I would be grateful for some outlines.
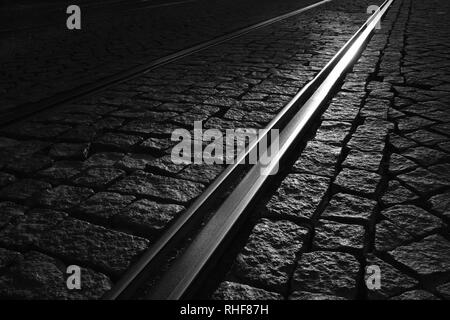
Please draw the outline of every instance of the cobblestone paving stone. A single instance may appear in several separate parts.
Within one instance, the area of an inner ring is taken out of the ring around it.
[[[1,129],[0,140],[0,170],[1,176],[0,207],[5,209],[0,228],[0,247],[22,255],[30,263],[43,260],[61,266],[74,263],[106,277],[107,283],[115,282],[126,269],[203,190],[223,170],[223,166],[175,164],[170,160],[172,130],[180,128],[192,131],[194,121],[203,121],[204,128],[228,129],[239,128],[260,128],[267,124],[298,90],[318,72],[367,18],[365,1],[355,4],[348,0],[333,2],[302,15],[255,32],[114,86],[88,98],[41,113],[26,120]],[[278,225],[285,234],[285,242],[293,247],[288,250],[272,243],[276,237],[260,236],[268,244],[263,246],[255,240],[254,244],[261,256],[243,255],[236,269],[244,271],[241,277],[266,290],[271,297],[274,290],[285,297],[298,252],[303,247],[305,228],[289,221],[272,222],[264,219],[260,227]],[[266,217],[309,221],[327,188],[334,170],[319,178],[312,172],[314,165],[300,166],[292,178],[308,187],[307,201],[292,201],[293,214],[287,205],[285,210],[266,210]],[[332,119],[323,125],[317,143],[327,144],[330,154],[320,163],[329,164],[340,151],[351,125],[349,121]],[[22,261],[0,270],[13,289],[0,293],[6,297],[33,297],[34,289],[14,280],[14,276],[21,277]],[[224,287],[223,294],[259,296],[267,293],[235,284]],[[362,98],[343,92],[336,97],[336,108],[342,110],[347,102],[358,108]],[[262,261],[273,264],[256,272],[252,269],[255,263],[263,265]],[[55,275],[47,279],[52,287],[59,275],[55,269]],[[293,186],[286,185],[285,194],[296,192]],[[38,252],[40,258],[28,257],[29,252]],[[280,254],[280,261],[272,260],[272,254]],[[357,114],[344,110],[341,117]],[[92,297],[95,293],[86,292],[85,297]],[[99,291],[108,289],[105,285],[99,287]],[[61,293],[60,298],[73,298]]]
[[[234,268],[236,274],[250,282],[283,293],[289,281],[289,273],[293,270],[296,254],[302,249],[308,233],[307,229],[288,221],[281,220],[274,222],[264,219],[255,226],[249,241],[237,258]]]
[[[268,215],[272,221],[286,219],[311,229],[311,239],[297,253],[296,265],[290,276],[290,283],[283,288],[262,286],[242,279],[240,283],[284,294],[283,299],[369,299],[422,300],[449,299],[450,258],[449,217],[449,166],[450,66],[448,60],[449,45],[446,37],[450,26],[445,16],[450,10],[449,3],[439,0],[425,2],[416,0],[396,1],[351,72],[347,74],[340,90],[330,102],[313,139],[309,141],[299,158],[266,205],[268,212],[278,211],[283,213]],[[319,181],[324,175],[328,179],[322,192],[306,188],[299,182],[297,190],[290,180],[299,173],[307,173]],[[370,284],[373,266],[380,269],[380,288],[372,288]],[[233,269],[224,279],[240,279]],[[254,270],[266,267],[257,265]]]
[[[216,291],[212,298],[217,300],[221,300],[225,299],[230,300],[279,300],[284,299],[282,295],[257,288],[252,287],[244,284],[240,284],[226,281],[221,284],[220,288]]]
[[[111,282],[109,278],[103,274],[94,271],[90,269],[81,268],[81,280],[83,285],[81,290],[68,291],[65,284],[66,276],[66,266],[62,262],[35,251],[30,251],[22,255],[22,254],[12,251],[5,252],[2,248],[2,257],[9,257],[9,262],[3,266],[8,266],[7,271],[0,276],[0,294],[11,298],[22,299],[87,299],[99,299],[105,291],[111,289]]]
[[[175,2],[161,0],[143,4],[138,1],[131,1],[119,8],[106,2],[98,7],[80,4],[82,13],[81,30],[67,30],[65,9],[70,3],[60,3],[48,10],[39,8],[39,4],[27,8],[23,5],[21,11],[15,10],[12,3],[2,9],[0,30],[13,30],[3,34],[1,41],[0,85],[1,101],[0,112],[12,109],[16,106],[51,97],[55,94],[73,89],[84,84],[88,84],[201,42],[280,14],[312,4],[312,0],[291,0],[283,1],[247,0],[232,4],[214,0],[199,0],[156,8],[155,4]]]

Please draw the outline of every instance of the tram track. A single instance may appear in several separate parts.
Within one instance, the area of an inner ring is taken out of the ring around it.
[[[164,56],[114,74],[100,79],[92,83],[83,84],[71,90],[57,93],[47,98],[35,102],[31,102],[19,105],[11,109],[2,112],[0,120],[0,126],[4,126],[10,123],[21,120],[41,111],[57,107],[65,103],[76,102],[111,86],[139,76],[145,73],[156,69],[177,61],[201,51],[211,48],[258,30],[295,16],[309,10],[330,2],[331,0],[322,0],[312,4],[269,19],[254,24],[208,40]]]
[[[410,0],[386,0],[368,20],[373,1],[334,0],[330,3],[267,28],[206,47],[115,82],[36,112],[17,114],[0,133],[0,207],[7,217],[0,224],[0,257],[18,256],[0,271],[1,298],[195,300],[306,300],[447,298],[448,282],[448,218],[445,206],[448,193],[448,76],[445,44],[435,46],[437,40],[444,39],[448,25],[429,18],[436,16],[435,7]],[[209,134],[215,130],[227,143],[214,150],[214,159],[229,159],[227,134],[240,128],[259,132],[256,140],[226,168],[221,161],[206,161],[212,154]],[[173,136],[185,131],[194,150],[187,151],[191,161],[179,165],[172,157],[179,146]],[[65,267],[76,265],[82,270],[82,291],[72,291],[66,284]],[[383,287],[375,290],[367,280],[371,270],[381,268]],[[260,155],[266,149],[265,161],[254,163],[254,155]],[[129,61],[148,62],[152,54],[141,60],[129,56]],[[278,140],[270,135],[278,129]]]
[[[52,3],[50,4],[33,7],[29,7],[25,6],[11,9],[5,7],[3,14],[6,16],[12,16],[25,21],[25,27],[7,25],[9,26],[5,28],[0,28],[0,34],[7,35],[26,31],[30,32],[37,29],[46,28],[53,26],[58,26],[61,22],[61,18],[64,20],[64,16],[62,14],[70,3]],[[140,10],[148,10],[162,8],[179,5],[187,4],[198,0],[189,0],[162,2],[149,0],[137,0],[132,2],[121,0],[115,1],[106,1],[79,3],[77,4],[83,9],[101,12],[104,18],[113,13],[119,10],[123,13],[127,13]],[[37,23],[30,26],[28,24],[36,19]],[[42,19],[46,23],[39,23]]]
[[[276,172],[277,167],[291,153],[297,151],[292,147],[305,138],[309,128],[320,113],[326,101],[330,98],[345,74],[356,60],[372,36],[377,25],[394,1],[386,0],[380,7],[347,42],[328,63],[281,111],[266,127],[262,136],[251,143],[243,154],[239,155],[234,164],[229,166],[188,209],[167,230],[157,242],[147,251],[139,259],[104,297],[106,299],[131,299],[138,290],[148,279],[149,275],[155,275],[167,261],[169,253],[174,251],[191,234],[193,229],[199,230],[192,240],[165,270],[161,276],[151,288],[145,298],[152,299],[180,299],[191,298],[211,271],[218,258],[224,251],[236,232],[245,220],[248,210],[265,189]],[[272,160],[266,174],[262,175],[262,164],[258,163],[252,166],[239,183],[218,207],[211,213],[211,204],[216,203],[225,190],[229,189],[244,169],[242,165],[254,149],[259,147],[262,140],[274,129],[280,130],[279,151]],[[205,217],[210,214],[208,220],[199,228]]]

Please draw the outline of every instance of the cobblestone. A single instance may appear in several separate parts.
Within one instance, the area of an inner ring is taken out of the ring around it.
[[[206,184],[212,183],[219,175],[223,170],[224,168],[220,166],[202,165],[197,165],[193,164],[195,165],[190,165],[185,168],[177,174],[177,177],[188,180],[201,183]]]
[[[83,166],[86,167],[107,167],[115,165],[115,164],[125,156],[123,153],[110,152],[107,152],[103,153],[98,153],[94,154],[87,159],[87,160],[83,162]]]
[[[302,218],[308,219],[312,217],[318,205],[328,189],[329,179],[322,177],[306,174],[290,174],[282,183],[276,194],[272,197],[267,205],[267,215],[281,218],[285,217]]]
[[[394,174],[396,174],[407,171],[411,171],[411,170],[416,168],[417,164],[414,162],[396,153],[392,153],[390,157],[389,164],[389,171]]]
[[[82,169],[82,163],[74,161],[56,161],[52,166],[46,169],[37,172],[37,175],[49,181],[49,182],[57,184],[66,182],[80,173]]]
[[[0,79],[2,90],[2,111],[6,110],[11,111],[15,106],[40,100],[85,84],[94,83],[100,79],[107,77],[149,61],[223,34],[298,8],[307,5],[308,1],[299,2],[290,0],[283,2],[245,0],[232,5],[224,4],[219,1],[197,1],[189,3],[173,3],[167,6],[143,5],[136,2],[127,4],[94,3],[92,8],[89,3],[83,5],[83,33],[73,33],[68,37],[66,28],[60,28],[59,13],[62,8],[55,3],[45,7],[35,4],[28,6],[12,3],[2,11],[2,19],[10,31],[6,32],[4,39],[8,44],[1,67],[4,72]],[[104,114],[107,109],[98,107],[97,114]],[[111,37],[104,37],[105,33]]]
[[[114,278],[130,264],[139,250],[132,249],[118,261],[107,261],[112,256],[120,255],[114,246],[127,248],[130,244],[124,234],[140,235],[153,240],[221,173],[223,166],[174,165],[168,154],[175,143],[169,139],[174,129],[191,129],[193,121],[203,121],[204,127],[224,130],[234,128],[261,128],[324,66],[332,52],[336,52],[366,18],[363,5],[347,13],[349,5],[333,5],[315,19],[313,15],[299,19],[295,17],[157,69],[106,89],[74,103],[63,105],[44,113],[39,113],[24,122],[14,123],[3,129],[0,141],[1,199],[31,206],[28,219],[11,215],[6,218],[1,243],[21,251],[32,248],[66,262],[76,255],[81,264]],[[313,188],[305,191],[309,198],[293,204],[298,210],[291,214],[310,218],[328,189],[329,179],[307,174],[319,172],[304,171],[301,176],[305,186],[311,181],[318,180]],[[332,127],[321,137],[326,140],[330,135],[340,144],[351,128],[349,123],[330,123],[344,129],[336,135]],[[339,148],[325,142],[330,148],[330,159],[325,160],[324,166],[339,154]],[[356,108],[362,101],[344,94],[342,96]],[[310,31],[318,29],[324,37],[309,38]],[[331,16],[335,25],[332,30],[325,26]],[[44,211],[41,207],[62,211]],[[111,237],[111,246],[103,245]],[[245,15],[245,25],[249,23],[249,17]],[[127,52],[127,61],[134,61]],[[29,90],[27,96],[38,94]],[[67,214],[86,221],[69,218]],[[68,90],[72,84],[65,82]],[[324,53],[323,47],[331,48]]]
[[[0,213],[1,211],[0,220],[0,228],[2,228],[14,219],[25,214],[26,208],[27,207],[22,206],[12,202],[0,202]]]
[[[72,261],[87,265],[91,265],[103,270],[107,273],[117,276],[127,268],[131,259],[147,247],[149,241],[122,233],[105,229],[80,220],[74,219],[61,212],[36,209],[10,222],[0,233],[0,244],[9,247],[15,247],[21,249],[32,247],[37,248],[46,253],[58,256],[66,261]]]
[[[362,152],[354,149],[350,151],[350,152],[347,156],[342,165],[345,167],[364,170],[368,171],[377,172],[379,169],[383,155],[379,153],[371,152]]]
[[[379,267],[382,275],[380,288],[375,288],[372,290],[368,289],[368,298],[375,300],[383,300],[401,293],[412,289],[418,285],[418,281],[404,274],[389,264],[380,259],[373,255],[369,255],[367,258],[368,265],[374,265]],[[365,280],[372,274],[368,274],[366,268]]]
[[[318,251],[306,253],[301,256],[294,274],[292,285],[293,292],[300,291],[343,297],[351,299],[355,297],[356,293],[356,279],[359,268],[359,264],[355,258],[351,255],[346,253]]]
[[[313,248],[318,250],[325,249],[336,251],[346,249],[362,250],[364,246],[364,238],[365,232],[362,226],[332,222],[321,222],[316,227],[313,242]]]
[[[432,197],[428,200],[430,201],[432,205],[432,209],[442,215],[448,218],[450,217],[450,193],[446,192]]]
[[[107,133],[94,141],[94,145],[99,148],[122,151],[134,146],[144,139],[141,137],[130,135],[118,133]]]
[[[168,226],[170,222],[176,218],[181,212],[185,210],[184,206],[172,204],[163,204],[148,200],[142,199],[122,209],[114,218],[117,224],[123,226],[131,226],[138,230],[144,230],[153,234],[159,233]]]
[[[277,293],[267,291],[262,289],[256,288],[244,284],[240,284],[226,281],[221,283],[219,287],[213,295],[212,298],[216,300],[282,300],[283,296]]]
[[[350,130],[351,125],[345,122],[329,121],[324,121],[321,126],[318,130],[316,134],[315,139],[322,142],[334,144],[338,146],[342,145]]]
[[[430,233],[444,226],[441,220],[424,210],[416,206],[412,205],[397,205],[380,212],[400,228],[407,231],[415,236],[422,236]]]
[[[446,299],[450,299],[450,283],[446,283],[446,284],[441,285],[437,287],[438,292]]]
[[[438,235],[431,235],[419,242],[408,245],[402,246],[388,253],[395,259],[395,260],[407,266],[422,276],[430,276],[435,274],[446,273],[450,271],[450,242]]]
[[[345,0],[327,4],[324,11],[291,19],[146,73],[83,99],[2,129],[0,140],[0,250],[0,296],[8,298],[39,298],[39,291],[47,292],[42,298],[57,299],[99,298],[131,264],[186,208],[223,170],[223,166],[175,164],[170,159],[170,149],[176,142],[169,140],[172,130],[182,128],[191,131],[193,121],[203,121],[204,127],[223,130],[237,128],[262,128],[324,65],[366,18],[366,1],[354,3]],[[278,189],[264,200],[255,215],[270,218],[259,220],[239,252],[231,270],[215,292],[213,298],[326,300],[364,298],[375,299],[424,299],[448,297],[448,276],[450,272],[448,230],[449,146],[449,98],[446,37],[448,22],[426,18],[433,14],[432,4],[415,0],[400,0],[395,3],[359,60],[345,77],[343,86],[334,96],[317,124],[318,128],[291,168],[284,168],[287,172]],[[86,291],[75,294],[66,291],[62,278],[64,267],[71,263],[81,264],[88,276]],[[363,266],[378,264],[382,272],[382,289],[375,292],[363,287]]]
[[[2,172],[0,174],[0,188],[4,187],[11,183],[15,181],[16,179],[14,175]]]
[[[0,190],[0,197],[9,200],[18,201],[31,202],[33,196],[38,193],[51,187],[51,185],[43,181],[31,179],[22,179]]]
[[[392,146],[396,149],[400,151],[411,147],[416,146],[416,143],[413,141],[404,137],[400,136],[396,134],[391,134],[389,137],[389,141]]]
[[[425,169],[419,168],[411,172],[400,175],[398,177],[399,180],[422,194],[426,194],[437,191],[442,188],[450,185],[450,181],[448,181],[443,177],[437,174],[433,173]]]
[[[83,265],[92,265],[106,273],[117,276],[123,273],[130,265],[133,258],[137,257],[150,244],[147,240],[97,226],[75,219],[65,219],[57,227],[41,235],[37,245],[45,251],[68,260],[74,260]]]
[[[110,192],[99,192],[94,195],[85,201],[76,208],[76,211],[79,212],[90,219],[97,219],[104,222],[108,221],[113,216],[117,214],[121,209],[125,207],[136,199],[134,196],[128,196]]]
[[[404,187],[396,180],[390,180],[388,186],[386,189],[384,194],[381,199],[384,205],[391,205],[403,203],[412,201],[418,199],[418,197],[415,193],[408,189]]]
[[[88,188],[67,186],[68,185],[61,185],[51,189],[47,189],[40,192],[36,196],[36,201],[40,206],[56,209],[69,209],[75,206],[85,199],[94,194],[93,190]]]
[[[345,298],[336,296],[318,293],[312,293],[308,292],[296,291],[297,292],[293,292],[289,297],[289,300],[340,300],[346,300]]]
[[[374,213],[375,207],[377,204],[375,201],[360,197],[348,194],[338,193],[330,200],[329,204],[324,211],[320,217],[326,218],[361,223],[368,223]]]
[[[398,296],[391,298],[391,300],[439,300],[436,296],[429,292],[422,290],[412,290],[414,291],[409,291],[402,294]]]
[[[16,219],[10,219],[5,227],[0,232],[0,243],[6,247],[15,247],[19,249],[26,249],[37,243],[42,235],[50,230],[60,224],[67,215],[64,213],[50,210],[34,209],[25,215],[21,215]]]
[[[0,269],[4,269],[4,268],[8,267],[20,258],[20,253],[18,252],[13,251],[1,248],[0,249]]]
[[[143,170],[155,160],[155,159],[152,155],[146,154],[136,154],[132,153],[134,154],[128,154],[118,161],[115,166],[126,171],[131,172],[138,170]]]
[[[39,170],[49,167],[53,163],[52,159],[46,156],[42,155],[34,155],[32,156],[26,156],[18,159],[14,159],[5,165],[6,169],[13,171],[20,174],[31,174]]]
[[[49,152],[49,155],[54,158],[65,159],[70,159],[83,160],[87,157],[89,150],[90,145],[85,143],[83,144],[60,143],[59,143],[52,146]]]
[[[376,224],[375,242],[375,246],[376,250],[382,252],[391,250],[413,239],[413,236],[393,223],[387,220],[384,220]]]
[[[74,184],[87,187],[96,188],[104,188],[115,180],[116,180],[126,174],[123,170],[112,168],[90,168],[77,177],[73,182]]]
[[[448,160],[449,159],[449,155],[445,153],[435,150],[431,148],[423,147],[418,147],[414,148],[408,149],[402,153],[406,157],[410,158],[415,161],[426,167],[430,166],[437,163]]]
[[[238,255],[233,269],[235,274],[258,287],[281,293],[286,293],[289,279],[289,275],[293,269],[296,258],[303,246],[309,230],[284,220],[274,222],[264,219],[255,226],[251,235],[243,251]]]
[[[334,175],[335,165],[342,149],[338,147],[317,141],[310,141],[307,146],[303,151],[299,159],[295,162],[294,167],[294,172],[301,172],[328,176],[326,177],[330,177]]]
[[[448,191],[448,114],[447,108],[448,92],[433,88],[448,81],[448,73],[442,65],[438,71],[426,73],[430,66],[421,55],[429,50],[425,42],[432,37],[423,37],[423,26],[429,27],[437,22],[422,19],[432,11],[429,5],[412,0],[403,0],[395,3],[383,24],[384,28],[374,36],[359,61],[345,79],[344,84],[327,107],[313,139],[309,141],[293,167],[282,180],[280,187],[271,196],[266,208],[272,219],[298,219],[311,225],[314,231],[311,247],[302,252],[293,276],[289,299],[315,299],[358,298],[381,299],[437,298],[434,293],[444,296],[437,288],[448,279],[446,238],[441,236],[448,226],[446,198]],[[367,288],[359,292],[364,285],[359,276],[361,260],[366,265],[379,265],[382,273],[382,289],[373,291]],[[324,176],[331,179],[323,184],[334,184],[325,194],[294,187],[303,185],[293,179],[300,174],[309,174],[317,179]],[[310,202],[311,213],[304,218],[288,214],[297,210],[298,204],[309,199],[311,193],[321,195],[320,201]],[[411,36],[422,44],[418,46],[406,40]],[[349,254],[342,251],[358,254],[358,260]],[[430,286],[429,278],[438,283]],[[432,41],[431,47],[438,47],[437,42]],[[442,31],[436,38],[445,36]],[[425,287],[428,291],[418,290]]]
[[[378,174],[363,170],[353,169],[344,168],[338,175],[334,183],[338,187],[346,191],[351,191],[365,195],[370,196],[374,195],[379,182],[381,178]]]
[[[364,126],[366,130],[358,129],[364,132],[356,132],[352,136],[350,140],[347,145],[351,148],[357,149],[361,151],[370,152],[380,152],[384,150],[385,144],[382,137],[373,136],[373,132],[371,132],[371,129],[367,129],[369,126]]]
[[[0,275],[0,296],[2,298],[51,300],[58,299],[98,299],[111,288],[112,284],[110,279],[103,274],[84,268],[81,271],[81,281],[82,285],[81,290],[68,290],[66,286],[66,278],[65,269],[61,262],[43,254],[35,251],[30,251],[23,255],[16,253],[16,262],[7,268],[6,272]]]
[[[136,171],[135,173],[127,177],[116,183],[109,188],[112,191],[128,194],[133,194],[158,198],[161,199],[183,203],[189,202],[199,195],[200,195],[204,188],[202,184],[180,179],[176,179],[148,173],[141,171]]]
[[[415,141],[420,144],[427,146],[433,146],[442,142],[445,142],[449,140],[446,136],[425,130],[418,130],[411,133],[404,135],[408,138]]]

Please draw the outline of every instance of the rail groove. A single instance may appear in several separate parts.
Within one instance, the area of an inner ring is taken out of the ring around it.
[[[258,147],[262,139],[265,139],[272,129],[280,129],[279,144],[279,151],[268,166],[258,163],[252,166],[244,177],[201,229],[192,241],[152,288],[148,299],[183,299],[192,297],[210,271],[240,225],[245,219],[249,207],[266,186],[272,175],[276,173],[278,163],[292,151],[292,146],[303,137],[312,122],[320,112],[324,104],[362,51],[373,33],[377,24],[386,13],[394,0],[386,0],[380,7],[347,42],[319,73],[316,77],[303,88],[281,111],[268,125],[263,132],[238,158],[235,164],[230,165],[175,223],[167,231],[126,273],[118,282],[111,291],[105,295],[103,299],[126,299],[131,297],[149,274],[155,274],[164,263],[168,253],[176,247],[194,227],[198,227],[202,219],[208,212],[209,207],[243,170],[242,165],[253,150]],[[260,174],[264,168],[266,174]]]

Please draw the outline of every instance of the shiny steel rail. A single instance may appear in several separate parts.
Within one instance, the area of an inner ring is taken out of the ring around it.
[[[243,170],[242,164],[249,155],[269,133],[273,129],[280,129],[279,151],[268,166],[263,166],[268,174],[262,175],[263,164],[258,163],[251,167],[244,177],[196,235],[192,241],[175,260],[151,289],[148,299],[182,299],[192,297],[231,239],[234,233],[245,219],[248,209],[256,197],[267,185],[271,173],[275,174],[278,163],[290,153],[295,142],[301,140],[312,122],[320,113],[323,106],[347,71],[365,47],[378,23],[395,0],[386,0],[383,4],[348,41],[311,82],[306,85],[281,111],[269,124],[264,131],[239,158],[234,165],[230,165],[220,176],[168,230],[156,244],[146,252],[137,263],[132,266],[124,276],[104,298],[109,299],[122,299],[131,298],[136,290],[149,274],[155,274],[164,263],[168,253],[178,245],[193,228],[197,227],[213,202]]]

